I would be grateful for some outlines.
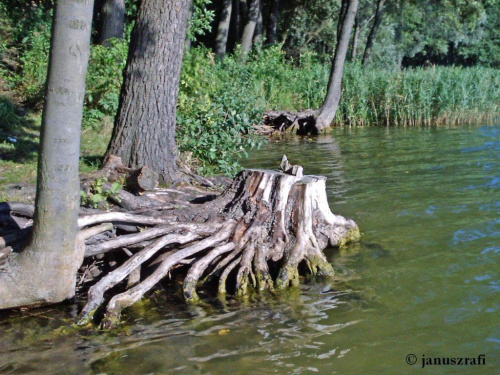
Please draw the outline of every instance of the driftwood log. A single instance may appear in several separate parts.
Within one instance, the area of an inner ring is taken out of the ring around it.
[[[276,132],[294,132],[298,135],[319,134],[316,125],[316,117],[319,112],[309,109],[300,112],[272,111],[267,112],[263,117],[263,122],[255,128],[256,132],[261,135],[270,135]]]
[[[217,284],[220,296],[230,292],[240,295],[246,294],[249,290],[272,291],[299,283],[299,272],[314,276],[330,276],[334,271],[322,251],[329,246],[338,246],[359,238],[359,230],[354,221],[332,213],[327,202],[325,176],[302,176],[302,167],[290,165],[285,157],[281,165],[281,171],[246,169],[239,173],[229,188],[219,195],[188,186],[181,189],[156,189],[134,197],[143,200],[145,209],[130,211],[118,208],[108,212],[82,209],[78,223],[80,230],[78,239],[85,247],[85,257],[80,284],[87,284],[88,297],[80,318],[81,324],[93,321],[96,311],[104,308],[103,327],[111,327],[117,324],[122,310],[138,301],[174,270],[186,269],[182,289],[186,301],[198,301],[197,289],[206,284]],[[8,254],[22,238],[29,235],[30,227],[16,228],[18,221],[12,220],[12,225],[0,238],[0,259]],[[0,204],[0,214],[29,218],[33,211],[29,204]],[[112,254],[121,254],[123,259],[105,271],[96,271],[94,265],[102,263]]]

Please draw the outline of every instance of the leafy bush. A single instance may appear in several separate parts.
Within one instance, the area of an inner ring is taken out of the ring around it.
[[[263,109],[259,104],[259,96],[253,95],[252,80],[248,78],[248,71],[242,66],[238,58],[229,58],[224,63],[215,61],[213,54],[204,49],[192,49],[185,58],[181,80],[178,107],[177,128],[177,140],[181,152],[190,152],[200,163],[198,171],[205,174],[220,173],[232,174],[239,168],[238,157],[245,153],[249,149],[260,145],[263,140],[254,135],[253,127],[260,121]]]
[[[123,78],[122,73],[125,66],[128,52],[128,43],[124,40],[111,40],[111,46],[107,47],[99,45],[92,45],[87,78],[87,82],[83,126],[91,126],[94,128],[99,128],[105,116],[114,116],[118,110],[119,96]]]
[[[109,188],[104,185],[108,185],[108,181],[106,177],[102,177],[94,181],[90,186],[88,192],[81,190],[81,204],[88,207],[101,208],[109,209],[108,198],[120,201],[119,194],[120,191],[123,187],[123,182],[114,182]]]

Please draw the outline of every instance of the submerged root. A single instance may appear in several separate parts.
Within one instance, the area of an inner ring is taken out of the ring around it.
[[[97,310],[104,313],[103,326],[109,328],[119,323],[121,311],[138,301],[174,270],[178,273],[187,269],[182,288],[185,299],[192,302],[200,300],[197,290],[203,284],[218,283],[218,292],[222,297],[228,290],[238,295],[245,295],[250,289],[273,292],[277,289],[299,284],[299,270],[313,276],[332,276],[334,271],[322,251],[328,246],[339,246],[359,238],[359,231],[354,221],[335,215],[330,211],[326,195],[325,176],[303,176],[301,166],[291,166],[284,157],[281,171],[249,169],[242,171],[234,180],[231,186],[218,196],[193,190],[159,189],[141,196],[134,196],[134,200],[148,199],[141,211],[95,213],[94,209],[79,216],[78,223],[80,230],[79,240],[85,247],[86,267],[79,284],[92,284],[88,290],[88,300],[82,311],[80,322],[85,324],[93,320]],[[29,218],[31,207],[1,206],[7,215],[16,215],[18,210]],[[0,242],[0,249],[16,243],[18,236],[6,231]],[[98,267],[105,262],[106,268]]]

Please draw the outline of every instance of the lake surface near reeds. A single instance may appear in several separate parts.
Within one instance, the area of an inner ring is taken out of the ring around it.
[[[262,150],[252,152],[245,165],[257,168],[276,168],[284,152],[292,163],[304,165],[305,174],[322,174],[328,177],[327,190],[332,211],[355,219],[363,232],[362,243],[326,252],[336,270],[336,277],[285,291],[276,296],[252,297],[245,300],[228,300],[225,305],[214,301],[204,306],[186,306],[174,297],[129,311],[125,327],[112,335],[90,331],[66,333],[71,308],[49,308],[0,318],[0,374],[379,374],[499,374],[500,354],[500,125],[451,128],[399,129],[371,128],[335,129],[331,135],[312,139],[295,139],[266,145]],[[483,353],[486,365],[467,366],[437,365],[422,367],[422,358],[478,358]]]

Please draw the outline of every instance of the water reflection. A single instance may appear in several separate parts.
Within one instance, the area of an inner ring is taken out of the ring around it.
[[[204,306],[186,306],[179,302],[179,295],[160,296],[157,303],[135,307],[128,312],[128,321],[122,331],[112,334],[66,331],[70,313],[64,309],[38,310],[0,319],[0,374],[50,373],[55,374],[163,374],[168,373],[219,374],[289,374],[352,374],[409,373],[414,369],[405,362],[406,355],[475,356],[486,353],[487,368],[461,369],[467,373],[494,373],[500,347],[500,333],[498,322],[500,280],[498,271],[500,224],[499,218],[500,126],[439,129],[337,129],[332,136],[269,144],[264,150],[255,152],[248,164],[274,169],[285,152],[292,163],[305,165],[305,173],[327,175],[330,204],[333,210],[356,220],[364,233],[362,243],[327,254],[337,270],[335,279],[306,284],[278,295],[251,296],[245,300],[229,299],[224,303],[210,299]],[[437,374],[455,372],[447,367],[435,367],[425,370]]]

